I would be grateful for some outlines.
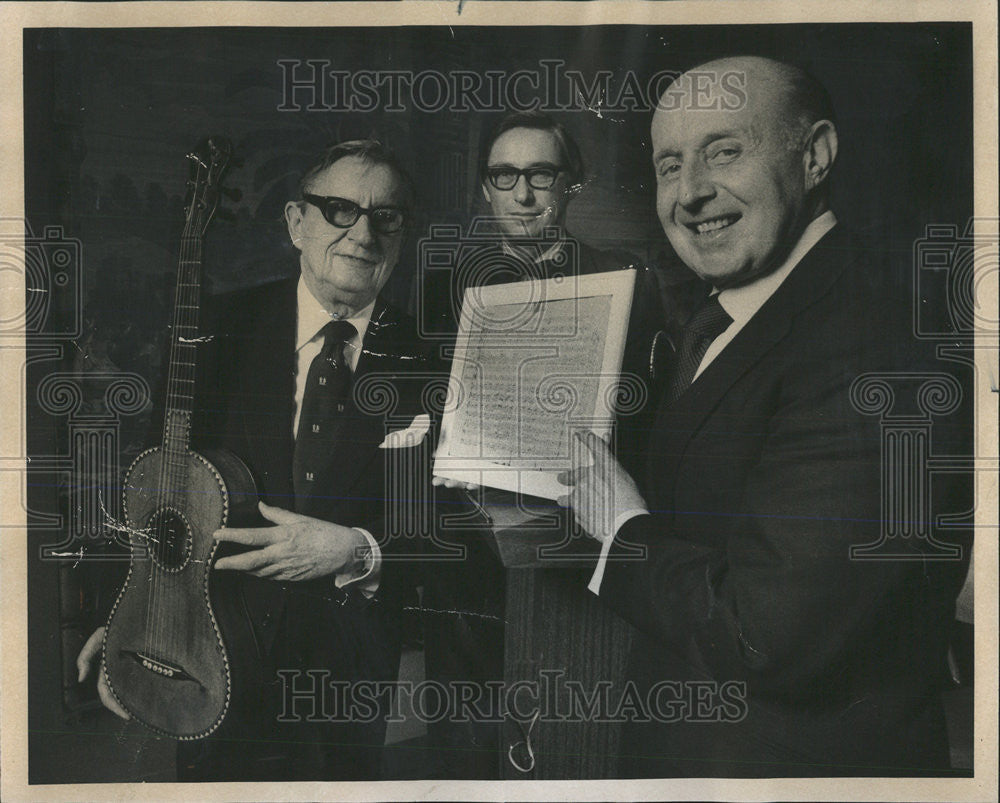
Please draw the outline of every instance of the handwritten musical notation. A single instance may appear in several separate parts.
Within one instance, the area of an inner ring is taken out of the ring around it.
[[[566,493],[557,476],[572,466],[572,433],[585,430],[606,436],[612,426],[636,271],[624,269],[604,273],[478,287],[466,290],[452,369],[450,390],[433,470],[436,476],[552,499]]]
[[[553,458],[569,459],[570,424],[602,415],[600,386],[612,296],[603,295],[529,303],[536,308],[525,312],[524,305],[501,305],[474,319],[458,379],[465,390],[466,403],[457,418],[451,452],[458,457],[488,457],[495,464],[527,468],[549,467]],[[491,321],[506,321],[519,320],[519,329],[490,327]]]

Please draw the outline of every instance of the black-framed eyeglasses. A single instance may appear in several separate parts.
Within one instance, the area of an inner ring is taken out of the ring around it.
[[[395,234],[402,230],[407,221],[407,212],[402,207],[384,206],[365,208],[350,200],[334,196],[320,196],[303,192],[303,199],[318,208],[327,222],[338,228],[350,228],[357,222],[361,215],[367,215],[373,229],[378,233],[386,235]]]
[[[539,190],[547,190],[552,187],[563,170],[556,165],[543,165],[521,169],[508,165],[500,165],[487,168],[487,177],[491,185],[495,188],[502,191],[508,191],[514,189],[522,174],[531,188]]]

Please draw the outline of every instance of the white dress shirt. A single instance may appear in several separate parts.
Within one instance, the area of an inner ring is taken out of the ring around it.
[[[313,360],[321,351],[324,340],[321,331],[325,325],[334,319],[315,298],[300,276],[297,288],[297,325],[295,371],[295,391],[293,432],[297,433],[301,409],[309,368]],[[359,527],[352,527],[364,535],[371,551],[358,572],[334,575],[336,587],[357,586],[367,597],[373,595],[378,589],[382,557],[378,545],[371,533]],[[348,365],[352,373],[356,370],[362,347],[363,339],[368,327],[374,306],[374,301],[356,314],[345,319],[355,327],[357,334],[345,343],[344,352]]]
[[[805,255],[837,222],[833,210],[828,210],[810,222],[782,265],[775,270],[745,285],[718,292],[719,303],[732,319],[732,323],[711,343],[700,363],[692,381],[696,380],[774,293]]]
[[[711,343],[700,363],[692,381],[696,381],[704,371],[769,299],[801,260],[837,222],[833,210],[828,210],[809,223],[783,263],[775,270],[745,285],[718,291],[719,303],[732,319],[732,323]],[[599,594],[609,552],[615,536],[603,540],[601,554],[587,588],[595,594]],[[617,513],[615,520],[615,535],[628,520],[639,515],[648,514],[648,509],[634,508]]]
[[[304,280],[300,277],[297,289],[297,326],[295,372],[296,376],[295,391],[295,408],[293,432],[298,433],[298,425],[308,372],[313,360],[321,351],[323,344],[322,328],[334,319],[313,296],[306,285]],[[345,319],[357,329],[357,334],[345,343],[344,354],[352,374],[356,369],[362,347],[363,339],[368,327],[374,306],[374,299],[369,305],[354,315]]]

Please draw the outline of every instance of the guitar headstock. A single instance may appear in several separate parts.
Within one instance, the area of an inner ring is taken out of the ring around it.
[[[189,191],[188,202],[185,209],[185,236],[199,237],[203,235],[218,206],[220,195],[225,190],[221,186],[221,179],[230,161],[232,153],[232,144],[227,138],[220,136],[211,136],[202,141],[187,157],[190,163]]]

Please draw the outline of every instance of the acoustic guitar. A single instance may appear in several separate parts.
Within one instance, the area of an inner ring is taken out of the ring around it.
[[[190,155],[190,200],[186,206],[170,339],[166,405],[161,444],[140,454],[126,472],[123,493],[125,517],[132,552],[129,574],[111,612],[104,638],[104,672],[111,692],[132,717],[156,732],[179,739],[199,739],[213,732],[222,723],[230,704],[233,680],[222,631],[213,609],[209,571],[217,548],[211,534],[236,513],[253,509],[258,498],[250,471],[238,458],[221,450],[199,454],[189,448],[199,330],[203,237],[218,205],[221,178],[231,157],[231,144],[223,138],[211,137]]]

